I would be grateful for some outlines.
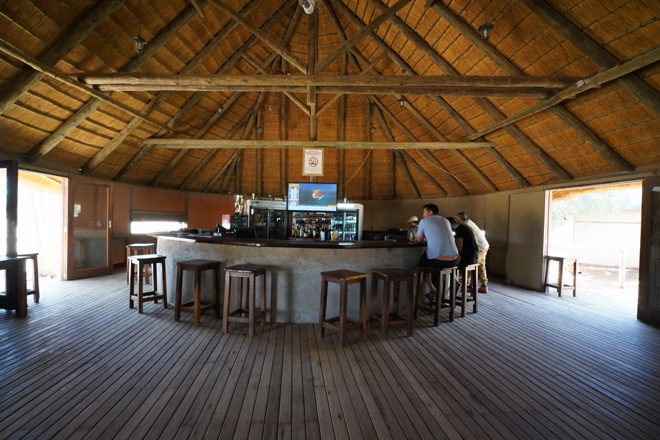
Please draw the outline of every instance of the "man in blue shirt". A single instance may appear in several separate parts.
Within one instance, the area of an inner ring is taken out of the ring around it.
[[[453,232],[450,224],[448,220],[442,217],[438,216],[438,206],[434,204],[426,204],[423,208],[423,217],[419,224],[416,236],[418,242],[426,241],[427,245],[427,250],[420,258],[419,265],[441,268],[448,268],[457,266],[460,260],[459,253],[455,243]],[[428,274],[424,282],[435,292],[435,288],[432,284],[430,274]]]

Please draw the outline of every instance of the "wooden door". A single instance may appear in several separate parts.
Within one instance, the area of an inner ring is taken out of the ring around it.
[[[109,184],[93,183],[69,178],[65,185],[66,202],[65,204],[67,213],[65,217],[66,229],[66,279],[77,279],[111,274],[113,270],[111,251],[112,235],[111,188]]]
[[[639,276],[638,319],[654,325],[660,325],[660,177],[646,178],[643,183],[642,216],[640,252]]]

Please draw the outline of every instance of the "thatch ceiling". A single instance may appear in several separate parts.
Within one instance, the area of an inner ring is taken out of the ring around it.
[[[283,195],[286,181],[304,181],[301,146],[325,146],[323,182],[338,182],[344,197],[378,199],[473,195],[604,175],[627,174],[660,166],[660,2],[653,0],[388,0],[317,0],[314,12],[308,16],[297,0],[226,1],[208,0],[0,0],[0,150],[27,163],[45,168],[65,165],[87,176],[122,182],[209,192]],[[486,22],[494,23],[491,38],[484,42],[477,29]],[[148,42],[138,56],[132,37],[139,35]]]

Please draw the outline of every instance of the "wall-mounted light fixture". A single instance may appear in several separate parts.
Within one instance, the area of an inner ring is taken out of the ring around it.
[[[478,29],[482,39],[486,41],[490,38],[491,32],[493,28],[494,27],[492,23],[486,23],[482,24]]]

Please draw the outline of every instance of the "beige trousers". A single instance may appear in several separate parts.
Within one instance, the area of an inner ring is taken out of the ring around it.
[[[482,251],[478,251],[478,265],[479,277],[481,286],[487,286],[488,282],[487,274],[486,269],[486,257],[488,249]]]

